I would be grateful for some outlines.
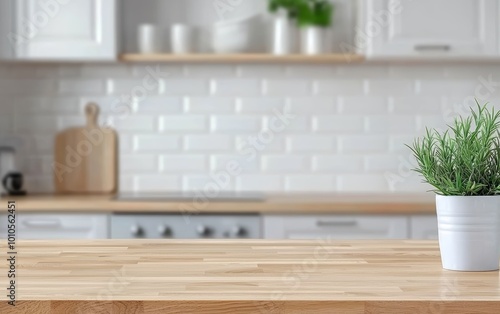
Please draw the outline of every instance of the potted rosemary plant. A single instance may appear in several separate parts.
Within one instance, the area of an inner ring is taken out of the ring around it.
[[[423,176],[424,180],[435,188],[441,258],[443,268],[451,270],[466,271],[487,271],[499,269],[500,249],[500,112],[486,105],[477,105],[477,110],[471,109],[471,117],[457,117],[447,131],[443,132],[427,129],[425,135],[409,146],[417,160],[417,166],[415,170]]]

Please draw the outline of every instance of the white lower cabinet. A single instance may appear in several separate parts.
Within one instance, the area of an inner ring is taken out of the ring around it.
[[[364,215],[360,216],[356,215],[263,215],[263,222],[264,238],[269,239],[315,239],[329,237],[333,239],[405,239],[409,237],[409,218],[406,216],[374,216]]]
[[[436,215],[426,215],[424,216],[413,216],[410,218],[411,222],[410,228],[411,232],[411,239],[438,239],[438,224]]]
[[[24,214],[16,213],[16,231],[18,239],[105,239],[109,237],[109,216],[105,214]],[[7,224],[7,216],[2,214],[0,230],[2,234],[6,234]]]

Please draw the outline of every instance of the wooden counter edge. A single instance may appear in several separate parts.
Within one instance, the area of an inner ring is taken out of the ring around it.
[[[263,313],[329,313],[356,314],[369,313],[373,314],[380,313],[388,314],[413,313],[438,313],[442,314],[473,313],[500,313],[500,302],[496,301],[375,301],[289,301],[285,300],[269,301],[202,301],[195,300],[165,301],[91,301],[35,301],[17,301],[15,307],[10,306],[5,301],[0,304],[0,312],[13,314],[22,313],[39,313],[48,314],[81,313],[106,314],[119,313],[150,314],[177,313],[203,313],[207,314],[232,313],[238,314]]]

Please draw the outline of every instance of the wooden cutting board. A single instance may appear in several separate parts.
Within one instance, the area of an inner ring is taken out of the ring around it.
[[[78,127],[67,129],[57,134],[55,139],[54,156],[55,160],[53,166],[55,190],[59,193],[92,194],[104,194],[117,192],[117,147],[118,143],[116,131],[108,127],[100,127],[97,122],[99,112],[99,108],[95,103],[90,103],[85,107],[85,112],[87,121],[85,127]]]

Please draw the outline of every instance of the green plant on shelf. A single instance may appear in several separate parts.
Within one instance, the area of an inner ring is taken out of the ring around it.
[[[417,162],[417,166],[414,170],[423,176],[424,180],[435,188],[434,192],[441,195],[477,196],[484,195],[500,195],[500,113],[486,104],[481,106],[476,100],[477,110],[471,109],[471,115],[467,117],[458,116],[445,132],[427,129],[423,137],[415,140],[412,146],[406,145],[412,150]]]
[[[331,26],[334,9],[334,5],[327,0],[269,0],[269,12],[275,13],[281,10],[286,11],[289,18],[295,20],[296,20],[298,26],[303,27],[308,26],[327,27]]]

